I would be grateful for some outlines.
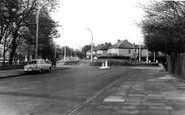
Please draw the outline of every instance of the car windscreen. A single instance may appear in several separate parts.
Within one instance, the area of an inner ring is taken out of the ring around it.
[[[28,65],[29,64],[37,64],[37,61],[29,61]]]

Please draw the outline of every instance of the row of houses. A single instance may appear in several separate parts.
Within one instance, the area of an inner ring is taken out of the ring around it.
[[[118,40],[117,43],[113,44],[113,45],[110,43],[100,44],[97,46],[93,48],[93,56],[98,57],[111,57],[115,56],[124,57],[128,59],[129,58],[134,59],[138,59],[140,54],[141,58],[147,60],[148,56],[150,59],[150,57],[154,57],[154,55],[158,56],[159,55],[163,55],[159,53],[155,54],[152,52],[148,51],[147,47],[143,45],[135,44],[130,43],[128,40]],[[89,58],[90,58],[91,52],[90,50],[86,52],[86,57]]]

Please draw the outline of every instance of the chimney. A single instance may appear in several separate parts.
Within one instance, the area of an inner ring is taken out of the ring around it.
[[[119,38],[117,41],[118,43],[121,42]]]
[[[133,43],[133,48],[135,48],[135,43]]]

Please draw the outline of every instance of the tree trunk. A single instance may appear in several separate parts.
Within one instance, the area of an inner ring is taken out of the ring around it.
[[[28,47],[28,53],[27,60],[29,63],[30,57],[30,43]]]
[[[4,66],[5,65],[5,61],[6,55],[5,57],[6,51],[5,47],[6,48],[5,46],[6,44],[6,39],[4,39],[3,50],[3,61],[2,65]]]
[[[4,46],[3,55],[3,61],[2,65],[5,66],[5,58],[6,58],[5,54],[6,54],[5,48]]]
[[[177,55],[175,54],[173,55],[172,56],[172,72],[174,75],[175,71],[175,62]]]
[[[12,45],[12,50],[11,48],[12,52],[11,50],[9,60],[9,65],[12,65],[13,63],[13,61],[16,49],[16,45]]]
[[[5,66],[5,62],[7,49],[6,48],[7,36],[4,36],[4,37],[3,41],[4,39],[3,47],[3,61],[2,65]]]
[[[17,35],[18,37],[17,33],[14,33],[13,36],[12,45],[9,59],[9,65],[10,65],[14,64],[11,62],[13,61],[16,50],[17,46],[16,41]]]

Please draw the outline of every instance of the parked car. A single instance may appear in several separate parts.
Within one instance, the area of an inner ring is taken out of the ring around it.
[[[46,63],[44,59],[34,59],[30,60],[27,64],[27,65],[24,66],[24,71],[27,72],[32,72],[37,71],[41,73],[44,73],[42,72],[46,71],[50,72],[51,70],[52,65],[50,63]]]

